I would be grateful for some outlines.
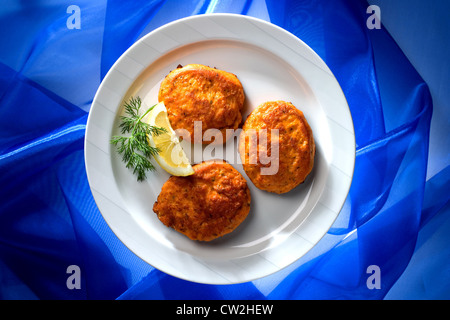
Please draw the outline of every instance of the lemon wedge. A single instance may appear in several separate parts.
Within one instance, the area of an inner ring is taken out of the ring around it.
[[[158,164],[166,171],[172,175],[177,176],[188,176],[193,174],[194,172],[189,160],[181,146],[180,142],[176,134],[172,128],[169,121],[166,108],[163,102],[159,102],[142,120],[153,126],[165,128],[166,132],[156,136],[149,136],[149,142],[152,147],[158,148],[161,151],[154,157]]]

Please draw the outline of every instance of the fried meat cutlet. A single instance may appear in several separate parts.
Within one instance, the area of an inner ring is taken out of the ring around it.
[[[210,241],[233,231],[248,215],[250,208],[251,196],[246,181],[240,173],[224,160],[215,160],[201,163],[193,166],[195,174],[185,177],[171,176],[165,183],[152,209],[163,224],[176,230],[193,240]]]
[[[176,69],[170,72],[163,80],[160,86],[158,97],[159,102],[163,101],[167,109],[170,122],[173,129],[186,129],[189,133],[191,142],[207,144],[214,142],[214,136],[210,139],[201,139],[207,129],[219,129],[223,138],[221,143],[225,143],[227,137],[226,133],[226,129],[237,129],[242,119],[241,112],[243,108],[245,96],[242,84],[234,74],[199,64],[190,64],[183,67],[180,66]],[[194,121],[201,121],[202,125],[201,135],[194,136]],[[217,143],[221,141],[215,141]]]
[[[312,131],[302,112],[291,103],[283,101],[270,101],[262,104],[249,115],[244,124],[240,137],[239,151],[245,172],[249,178],[257,188],[279,194],[288,192],[304,181],[313,168],[315,152],[315,144]],[[261,174],[263,168],[269,166],[260,161],[260,151],[267,152],[267,154],[278,160],[278,170],[273,174]],[[271,145],[271,129],[278,129],[277,149]],[[251,139],[250,133],[253,129],[256,134],[256,147],[251,147],[250,143]],[[262,144],[260,140],[261,129],[267,131],[267,143]],[[270,153],[278,150],[278,157]]]

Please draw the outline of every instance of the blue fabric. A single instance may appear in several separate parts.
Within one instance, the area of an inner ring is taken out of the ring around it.
[[[2,3],[0,10],[0,120],[0,299],[338,299],[383,299],[410,262],[421,227],[448,203],[449,167],[426,182],[428,143],[432,105],[428,88],[384,28],[369,30],[366,26],[368,3],[358,0],[236,1],[117,1],[77,1],[81,14],[81,29],[68,29],[66,24],[70,2],[46,0],[32,4],[11,0]],[[94,202],[86,177],[83,149],[87,115],[94,95],[104,75],[124,51],[146,33],[168,22],[191,15],[217,12],[241,13],[267,20],[288,30],[307,43],[323,58],[335,75],[347,98],[354,121],[357,147],[355,173],[350,193],[336,222],[319,244],[293,265],[268,277],[244,284],[217,286],[192,283],[172,277],[143,262],[122,244],[107,226]],[[71,265],[78,265],[82,273],[80,289],[68,289],[66,269]],[[381,289],[368,289],[367,282],[369,265],[378,265],[381,271]],[[450,284],[450,277],[444,273],[443,284]]]

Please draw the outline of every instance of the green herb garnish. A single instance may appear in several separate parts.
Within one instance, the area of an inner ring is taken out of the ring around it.
[[[122,134],[130,133],[130,136],[113,136],[110,142],[117,147],[118,152],[122,155],[122,159],[128,169],[133,169],[133,174],[137,175],[137,180],[142,181],[146,179],[146,172],[156,170],[150,159],[161,151],[157,148],[153,147],[149,145],[147,135],[158,135],[167,132],[165,128],[152,126],[147,123],[141,121],[144,116],[153,109],[156,105],[151,106],[143,115],[138,114],[142,103],[140,97],[132,98],[128,102],[124,104],[125,112],[128,115],[120,117],[121,122],[119,126]]]

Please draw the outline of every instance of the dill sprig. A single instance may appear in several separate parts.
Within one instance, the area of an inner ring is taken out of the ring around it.
[[[166,128],[152,126],[140,120],[157,105],[154,105],[147,110],[141,116],[139,112],[142,103],[140,97],[132,98],[124,104],[125,112],[126,116],[120,116],[121,122],[119,126],[122,134],[131,134],[128,136],[113,136],[110,142],[117,147],[118,152],[122,155],[122,161],[126,164],[126,168],[133,170],[133,174],[137,175],[137,180],[142,181],[146,179],[146,172],[156,170],[150,159],[161,151],[157,148],[153,147],[149,145],[147,135],[158,135],[166,132]]]

